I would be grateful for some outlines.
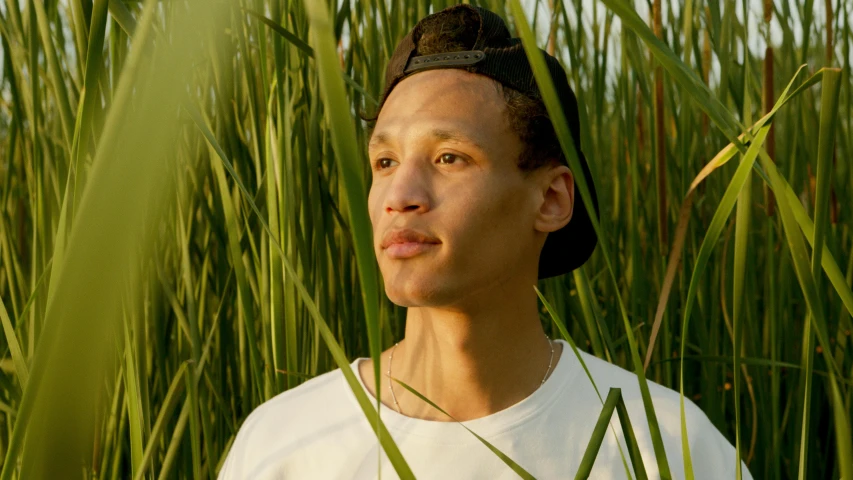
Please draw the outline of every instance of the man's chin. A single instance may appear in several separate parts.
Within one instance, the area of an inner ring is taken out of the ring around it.
[[[447,289],[447,283],[436,277],[430,277],[429,279],[423,278],[413,282],[411,278],[407,281],[397,281],[385,284],[385,290],[386,294],[391,302],[402,307],[419,307],[438,306],[449,303],[452,303],[452,299],[446,297],[451,296]]]

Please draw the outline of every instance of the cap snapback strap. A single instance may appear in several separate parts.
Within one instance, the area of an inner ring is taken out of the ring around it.
[[[484,60],[486,56],[484,52],[480,50],[473,50],[469,51],[462,51],[442,53],[414,57],[410,58],[404,70],[404,74],[423,69],[430,68],[452,66],[464,66],[476,64]]]

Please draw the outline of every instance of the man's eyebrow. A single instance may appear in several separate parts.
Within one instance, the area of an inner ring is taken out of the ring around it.
[[[376,147],[380,145],[390,143],[390,137],[387,133],[381,132],[380,133],[376,133],[371,136],[368,147]]]
[[[471,137],[457,131],[439,128],[435,128],[429,132],[429,136],[441,140],[445,140],[463,143],[468,143],[476,147],[481,150],[485,150],[483,146]],[[375,148],[383,144],[391,143],[390,136],[388,133],[380,132],[373,135],[369,142],[369,148],[371,147]]]
[[[446,140],[470,144],[481,150],[485,150],[482,145],[471,137],[456,131],[437,128],[431,131],[430,135],[441,140]]]

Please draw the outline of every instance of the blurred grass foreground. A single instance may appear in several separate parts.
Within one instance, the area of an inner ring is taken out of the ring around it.
[[[0,6],[0,322],[0,456],[3,460],[1,478],[214,478],[243,419],[261,402],[357,356],[375,355],[402,335],[405,311],[386,300],[374,261],[355,253],[373,240],[356,193],[369,189],[365,125],[352,119],[376,106],[390,49],[421,17],[456,2],[416,0],[5,0]],[[581,103],[582,147],[591,163],[602,205],[600,245],[590,262],[573,274],[540,281],[539,288],[580,348],[679,391],[700,406],[736,447],[756,478],[853,478],[850,424],[853,387],[853,189],[852,0],[701,1],[533,0],[509,3],[478,1],[519,27],[522,7],[539,44],[562,60]],[[563,336],[543,306],[542,323],[550,336]]]

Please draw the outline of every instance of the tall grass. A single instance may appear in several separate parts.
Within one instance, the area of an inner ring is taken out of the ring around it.
[[[405,310],[388,302],[371,251],[371,229],[364,206],[370,181],[364,124],[351,118],[376,107],[388,53],[417,20],[454,2],[436,0],[240,1],[6,0],[0,9],[3,64],[0,79],[0,448],[3,479],[80,475],[90,478],[214,478],[247,413],[274,395],[361,356],[375,356],[403,334]],[[582,147],[592,167],[601,204],[599,247],[589,263],[572,274],[541,281],[543,326],[550,335],[570,337],[579,347],[676,390],[699,405],[734,444],[756,478],[833,478],[853,476],[850,429],[853,370],[850,336],[853,325],[853,102],[851,68],[853,1],[659,2],[532,0],[510,6],[498,1],[475,1],[505,16],[510,26],[553,52],[565,65],[581,106]],[[367,415],[400,473],[407,469],[374,412]],[[368,413],[377,406],[362,394],[360,403]]]

